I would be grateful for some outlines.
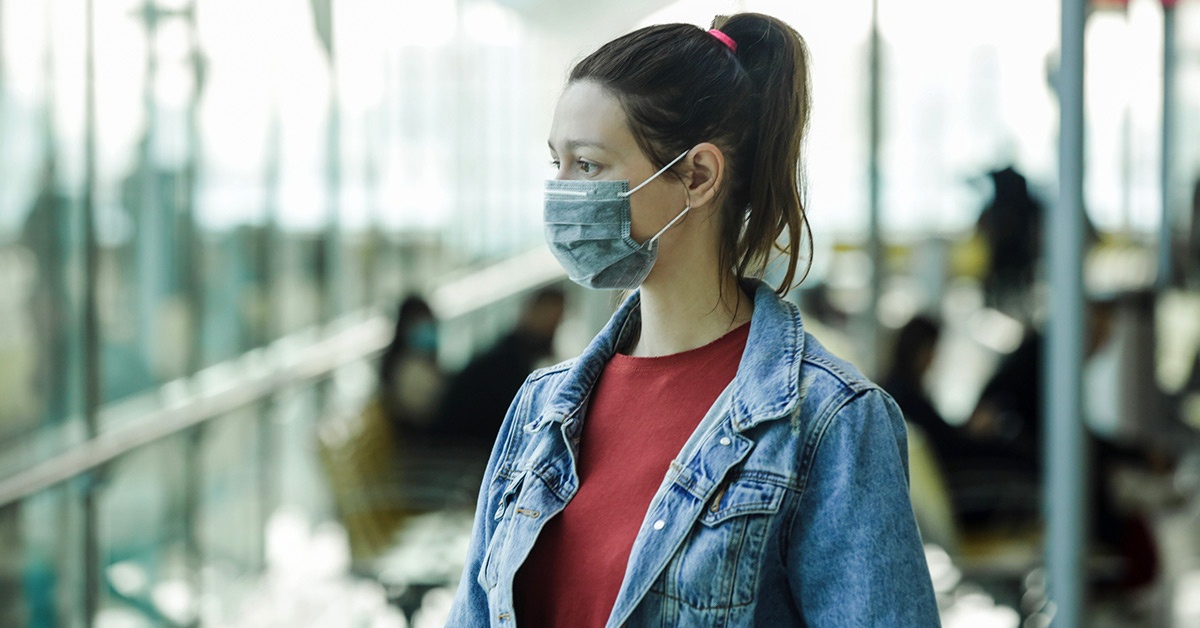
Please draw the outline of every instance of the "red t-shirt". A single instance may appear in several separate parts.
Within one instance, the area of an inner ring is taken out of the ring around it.
[[[621,585],[632,546],[653,497],[677,454],[736,372],[750,331],[748,323],[701,348],[667,356],[647,358],[614,355],[596,384],[583,428],[577,465],[580,488],[565,510],[546,524],[515,580],[516,620],[521,627],[602,627],[609,617]]]

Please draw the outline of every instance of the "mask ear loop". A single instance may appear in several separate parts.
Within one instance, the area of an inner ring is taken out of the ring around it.
[[[629,196],[649,183],[666,171],[678,162],[690,152],[690,149],[685,151],[640,184],[627,192],[618,194],[621,196]]]
[[[684,185],[683,188],[683,193],[688,196],[688,207],[683,208],[683,211],[680,211],[679,215],[670,220],[672,222],[667,222],[667,226],[659,229],[659,233],[655,233],[653,238],[646,240],[648,244],[659,239],[659,235],[664,234],[675,223],[683,219],[684,214],[691,210],[691,192],[688,191],[688,186]]]
[[[690,202],[680,213],[658,232],[647,241],[647,243],[655,242],[661,235],[685,216],[691,208]]]

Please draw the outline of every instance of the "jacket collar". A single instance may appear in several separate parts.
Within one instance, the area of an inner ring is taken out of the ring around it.
[[[799,375],[804,347],[804,333],[801,318],[796,306],[778,297],[770,287],[758,280],[746,280],[743,287],[753,292],[754,308],[746,347],[732,384],[731,418],[735,431],[745,431],[764,421],[792,415],[802,397]],[[579,413],[603,370],[626,336],[640,324],[640,290],[625,300],[605,326],[570,368],[540,415],[526,428],[535,432],[549,422],[565,422]]]

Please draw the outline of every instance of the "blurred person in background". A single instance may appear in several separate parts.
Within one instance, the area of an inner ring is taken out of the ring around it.
[[[1041,228],[1044,211],[1042,204],[1030,194],[1025,177],[1012,166],[988,172],[993,186],[993,197],[981,212],[976,227],[989,246],[991,264],[984,282],[985,295],[989,305],[1010,313],[1021,304],[1032,288],[1035,268],[1041,249]]]
[[[458,441],[485,448],[489,447],[494,441],[505,413],[515,394],[530,373],[553,355],[554,338],[562,321],[565,309],[565,293],[560,287],[548,287],[538,291],[523,307],[515,327],[492,346],[474,357],[458,374],[451,378],[438,413],[437,431]]]
[[[1042,403],[1042,382],[1044,334],[1039,330],[1030,329],[1017,349],[1003,358],[996,370],[985,386],[967,425],[973,435],[1026,461],[1029,468],[1040,471],[1042,462],[1042,440],[1043,426]],[[1085,339],[1085,360],[1096,354],[1111,338],[1115,312],[1114,303],[1094,301],[1087,306],[1087,333]]]
[[[907,420],[921,429],[939,455],[943,457],[950,454],[963,437],[956,429],[945,421],[932,403],[924,384],[924,378],[934,361],[942,327],[929,316],[918,315],[914,317],[898,331],[890,364],[880,385],[894,398]]]
[[[1006,468],[1032,475],[1023,480],[1031,493],[1040,491],[1043,474],[1044,418],[1043,414],[1044,334],[1032,328],[1017,349],[1002,360],[995,373],[985,386],[966,428],[984,443],[992,460],[1002,460]],[[1157,547],[1143,516],[1122,511],[1116,504],[1111,472],[1120,462],[1152,467],[1152,455],[1131,445],[1106,440],[1089,431],[1087,435],[1091,494],[1089,500],[1092,541],[1108,551],[1118,553],[1123,559],[1122,572],[1116,583],[1128,588],[1135,588],[1152,582],[1158,571]],[[1112,337],[1116,314],[1115,302],[1094,300],[1088,303],[1084,349],[1086,361],[1096,355]],[[974,514],[996,518],[1020,516],[1037,517],[1040,511],[1022,513],[1004,512],[1003,505],[994,504]]]
[[[339,521],[346,531],[351,555],[351,571],[368,577],[378,573],[379,559],[395,547],[398,533],[414,518],[456,506],[458,469],[443,465],[444,452],[433,446],[431,427],[444,379],[437,365],[437,321],[429,304],[416,294],[404,298],[398,309],[393,337],[379,363],[376,396],[356,415],[335,414],[325,418],[317,434],[319,454],[329,483]]]
[[[445,385],[444,376],[437,363],[438,333],[436,318],[429,304],[420,296],[410,295],[403,300],[398,311],[393,339],[383,354],[379,368],[379,400],[396,436],[402,438],[418,438],[429,433]]]
[[[947,423],[934,405],[925,386],[924,379],[935,359],[943,327],[931,317],[917,314],[897,332],[890,364],[881,385],[897,402],[909,424],[910,441],[914,440],[913,432],[918,432],[932,451],[941,485],[945,487],[950,509],[959,527],[996,523],[998,515],[1032,517],[1038,512],[1036,501],[1025,499],[1031,489],[1036,493],[1038,479],[1025,460],[968,433],[967,429]],[[1018,500],[1027,504],[1015,513],[1010,510]],[[1021,494],[1020,500],[1007,499],[1012,490]]]
[[[479,497],[472,544],[447,625],[594,626],[612,625],[745,626],[937,626],[938,610],[907,487],[907,455],[903,415],[887,394],[805,332],[797,307],[782,298],[801,274],[799,259],[807,223],[801,194],[802,148],[810,109],[807,47],[793,28],[770,16],[745,13],[715,19],[709,31],[686,23],[646,27],[607,43],[575,65],[556,107],[548,141],[556,177],[545,184],[544,217],[547,243],[572,280],[591,289],[634,290],[579,358],[534,373],[516,394],[496,441]],[[778,288],[760,281],[767,264],[780,249],[788,263]]]

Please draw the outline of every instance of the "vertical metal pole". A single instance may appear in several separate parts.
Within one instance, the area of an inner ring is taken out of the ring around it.
[[[0,45],[0,94],[3,94],[4,88],[6,81],[6,73],[4,57],[4,48]],[[4,26],[5,22],[4,15],[4,0],[0,0],[0,40],[3,40]],[[2,115],[4,103],[4,97],[0,95],[0,115]]]
[[[197,221],[196,198],[203,167],[203,151],[198,119],[198,110],[206,83],[207,74],[203,68],[203,58],[196,20],[197,4],[194,0],[174,18],[186,21],[189,41],[189,69],[194,80],[194,87],[185,114],[186,133],[188,154],[181,179],[185,186],[181,193],[176,192],[176,208],[184,250],[178,261],[184,267],[177,269],[192,323],[187,370],[189,376],[194,375],[206,362],[203,354],[204,340],[205,300],[203,294],[204,249],[201,230]]]
[[[204,363],[205,301],[203,294],[204,253],[201,233],[197,223],[195,201],[201,170],[202,151],[197,118],[197,111],[205,85],[196,20],[196,1],[193,0],[177,19],[183,18],[188,26],[190,67],[195,83],[186,114],[188,156],[183,174],[184,194],[176,194],[177,210],[184,253],[179,259],[184,268],[179,268],[190,318],[192,334],[188,349],[188,376],[196,375]],[[203,449],[208,426],[200,425],[183,435],[184,459],[183,505],[181,509],[183,540],[188,582],[193,594],[191,616],[183,625],[196,627],[199,623],[199,601],[204,594],[202,573],[205,557],[199,533],[204,487]]]
[[[260,280],[258,291],[264,304],[264,316],[258,320],[256,347],[266,347],[280,337],[279,315],[281,310],[275,287],[283,276],[278,263],[284,246],[279,224],[280,207],[279,192],[281,175],[282,129],[278,91],[278,66],[273,61],[270,98],[271,116],[268,134],[267,162],[264,177],[266,212],[262,236],[257,242],[256,257]],[[278,410],[277,396],[273,395],[261,405],[257,419],[258,457],[256,463],[258,488],[260,536],[259,541],[258,567],[265,572],[268,566],[266,531],[278,494],[275,472],[278,468],[273,417]]]
[[[1046,421],[1045,456],[1046,567],[1049,597],[1055,605],[1054,625],[1069,628],[1085,625],[1083,552],[1085,544],[1086,481],[1086,453],[1081,411],[1081,370],[1083,354],[1084,314],[1082,275],[1083,231],[1084,52],[1085,0],[1062,0],[1061,58],[1058,81],[1060,107],[1059,202],[1046,216],[1046,243],[1049,290],[1049,323],[1043,381],[1043,402]]]
[[[379,185],[380,153],[383,147],[388,146],[388,133],[387,114],[390,97],[391,69],[390,54],[385,51],[383,63],[385,71],[381,79],[384,85],[383,103],[368,113],[366,139],[364,145],[365,171],[364,184],[368,218],[363,245],[363,276],[364,287],[361,306],[373,307],[378,305],[379,266],[381,261],[381,250],[383,243],[381,221],[382,205],[379,201],[380,192]]]
[[[98,412],[101,402],[101,388],[100,335],[96,292],[97,286],[98,247],[95,236],[95,191],[97,180],[96,136],[95,35],[94,0],[85,0],[85,122],[83,211],[84,251],[83,277],[84,290],[82,343],[83,355],[83,408],[87,438],[94,438],[98,432]],[[93,626],[99,607],[100,565],[97,484],[90,480],[98,471],[89,475],[83,498],[83,522],[84,548],[83,607],[84,625]]]
[[[1166,289],[1171,280],[1172,256],[1172,182],[1171,169],[1173,161],[1173,106],[1175,99],[1175,86],[1176,64],[1175,58],[1176,24],[1175,1],[1163,1],[1163,68],[1161,136],[1161,220],[1159,238],[1157,285],[1158,290]]]
[[[327,222],[320,249],[322,258],[321,270],[324,274],[321,278],[325,322],[337,317],[344,307],[346,290],[342,280],[343,255],[340,208],[342,175],[341,162],[341,130],[339,76],[337,65],[336,37],[337,2],[330,1],[329,5],[328,20],[329,37],[328,54],[329,87],[326,134],[327,199],[328,205]]]
[[[872,0],[871,19],[871,28],[869,40],[869,142],[868,189],[869,193],[868,216],[868,254],[871,261],[871,273],[869,302],[865,324],[869,345],[867,353],[864,357],[867,369],[874,376],[880,376],[879,351],[879,304],[883,286],[883,276],[885,264],[880,222],[880,200],[881,192],[880,169],[881,117],[881,62],[878,0]]]
[[[145,43],[145,72],[141,94],[145,122],[140,140],[137,165],[138,197],[134,214],[135,228],[133,243],[135,280],[133,286],[136,295],[137,354],[140,359],[150,362],[160,324],[156,311],[170,291],[176,289],[172,274],[178,267],[178,257],[170,254],[175,216],[165,214],[160,173],[156,160],[154,144],[159,135],[158,110],[155,89],[159,74],[159,59],[156,37],[163,14],[153,0],[145,0],[137,8],[144,29]],[[148,387],[154,381],[152,376],[149,381],[138,381],[139,385]]]

